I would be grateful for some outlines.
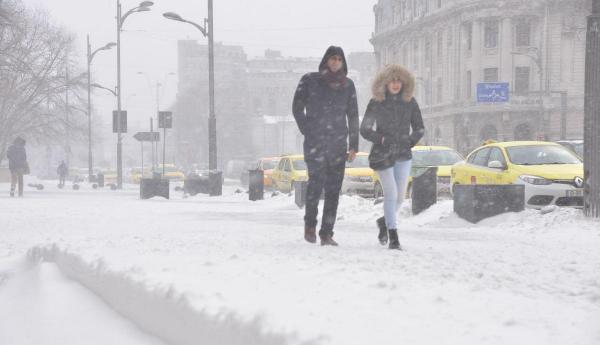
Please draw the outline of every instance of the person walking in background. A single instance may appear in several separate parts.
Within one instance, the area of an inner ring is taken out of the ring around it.
[[[293,101],[293,114],[299,129],[304,137],[303,151],[308,173],[308,181],[304,221],[305,225],[304,238],[311,243],[316,243],[316,231],[319,200],[324,190],[324,203],[321,227],[319,234],[321,245],[339,245],[333,239],[333,230],[336,218],[340,192],[345,171],[345,161],[353,161],[358,151],[359,127],[358,111],[356,91],[353,81],[347,77],[348,68],[343,49],[335,46],[329,46],[319,66],[319,71],[307,74],[302,77],[296,90]]]
[[[7,151],[7,156],[9,163],[9,169],[11,173],[11,185],[10,196],[14,197],[16,187],[18,186],[18,196],[23,197],[23,175],[28,174],[29,172],[25,147],[26,142],[22,137],[17,137],[9,147]]]
[[[60,188],[64,187],[66,178],[68,174],[68,170],[67,166],[64,161],[61,161],[61,162],[57,169],[57,173],[59,177],[59,186]]]
[[[379,230],[378,238],[381,244],[385,244],[389,241],[389,249],[401,249],[397,232],[397,213],[404,199],[407,184],[411,169],[412,157],[412,149],[424,135],[424,126],[419,105],[413,97],[415,82],[414,76],[406,69],[398,65],[388,65],[376,77],[372,86],[372,99],[368,105],[360,127],[360,133],[367,140],[373,143],[369,157],[369,165],[379,176],[383,190],[384,198],[384,216],[376,220]]]

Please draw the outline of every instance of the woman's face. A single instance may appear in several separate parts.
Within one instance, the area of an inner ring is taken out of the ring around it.
[[[402,82],[399,80],[394,80],[389,83],[388,82],[387,88],[390,94],[395,95],[399,94],[402,88]]]

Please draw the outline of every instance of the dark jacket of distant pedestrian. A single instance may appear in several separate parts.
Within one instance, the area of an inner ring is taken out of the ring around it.
[[[305,239],[312,243],[316,242],[316,230],[319,199],[324,189],[325,199],[320,233],[321,245],[338,245],[332,238],[340,191],[344,174],[346,160],[353,160],[358,150],[359,126],[357,98],[353,81],[347,77],[348,67],[342,48],[331,46],[327,50],[319,66],[319,71],[303,75],[295,92],[293,103],[293,113],[299,129],[304,136],[303,150],[309,176],[305,211]]]
[[[379,231],[378,238],[381,244],[385,244],[389,241],[389,249],[401,249],[397,233],[397,213],[403,202],[412,164],[412,149],[424,135],[424,125],[419,107],[413,96],[415,84],[413,75],[406,69],[398,65],[388,65],[378,74],[373,83],[372,89],[373,97],[368,105],[360,127],[360,132],[363,137],[373,143],[369,157],[370,167],[375,170],[379,177],[384,196],[384,216],[377,220]]]
[[[66,163],[63,161],[62,160],[60,164],[57,168],[57,173],[59,176],[59,184],[64,186],[66,178],[68,174],[68,169]]]
[[[18,190],[19,196],[23,196],[23,175],[29,173],[29,167],[27,161],[27,157],[25,147],[26,142],[22,137],[17,137],[9,147],[7,151],[7,156],[9,163],[9,169],[11,173],[11,196],[14,196],[15,188],[18,183]]]

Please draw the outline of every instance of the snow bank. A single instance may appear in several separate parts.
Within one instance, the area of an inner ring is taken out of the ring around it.
[[[55,245],[46,247],[34,247],[28,253],[28,260],[32,264],[43,261],[55,263],[63,274],[81,284],[101,298],[114,310],[130,320],[148,334],[152,334],[172,345],[212,344],[235,345],[247,345],[256,344],[265,345],[276,344],[280,345],[291,344],[317,344],[317,341],[307,342],[300,342],[295,335],[264,332],[261,319],[243,320],[234,313],[225,310],[214,316],[202,310],[194,309],[184,295],[177,293],[173,288],[163,289],[150,289],[142,282],[133,280],[128,274],[108,270],[102,261],[87,263],[81,257],[60,249]]]

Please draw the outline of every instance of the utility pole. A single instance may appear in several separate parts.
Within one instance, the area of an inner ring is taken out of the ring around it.
[[[122,94],[121,75],[121,32],[125,19],[130,15],[137,12],[141,12],[150,11],[150,7],[155,4],[151,1],[143,1],[137,6],[128,11],[124,14],[122,14],[121,1],[117,0],[117,15],[116,19],[117,23],[117,88],[117,145],[117,188],[122,189],[123,176],[122,171],[122,130],[121,126],[122,108],[122,102],[121,98]]]
[[[65,129],[66,135],[65,142],[66,162],[68,168],[70,165],[70,138],[69,109],[69,80],[68,55],[66,59],[65,76],[66,80],[65,95]]]
[[[592,7],[592,13],[587,19],[588,27],[587,25],[585,76],[585,94],[584,147],[584,212],[587,217],[600,218],[600,155],[597,153],[600,152],[600,35],[600,0],[593,0]]]
[[[122,103],[121,96],[122,92],[121,77],[121,57],[120,59],[121,50],[120,37],[122,25],[121,4],[119,0],[117,0],[117,69],[117,139],[117,188],[122,189],[122,137],[121,130],[122,132],[121,123]]]
[[[91,51],[90,38],[88,33],[87,38],[87,105],[88,127],[88,181],[92,182],[93,170],[92,144],[91,114],[91,66]]]
[[[215,103],[214,76],[214,42],[213,19],[213,0],[208,0],[208,37],[209,59],[209,170],[213,171],[217,170],[217,149],[216,126]]]

